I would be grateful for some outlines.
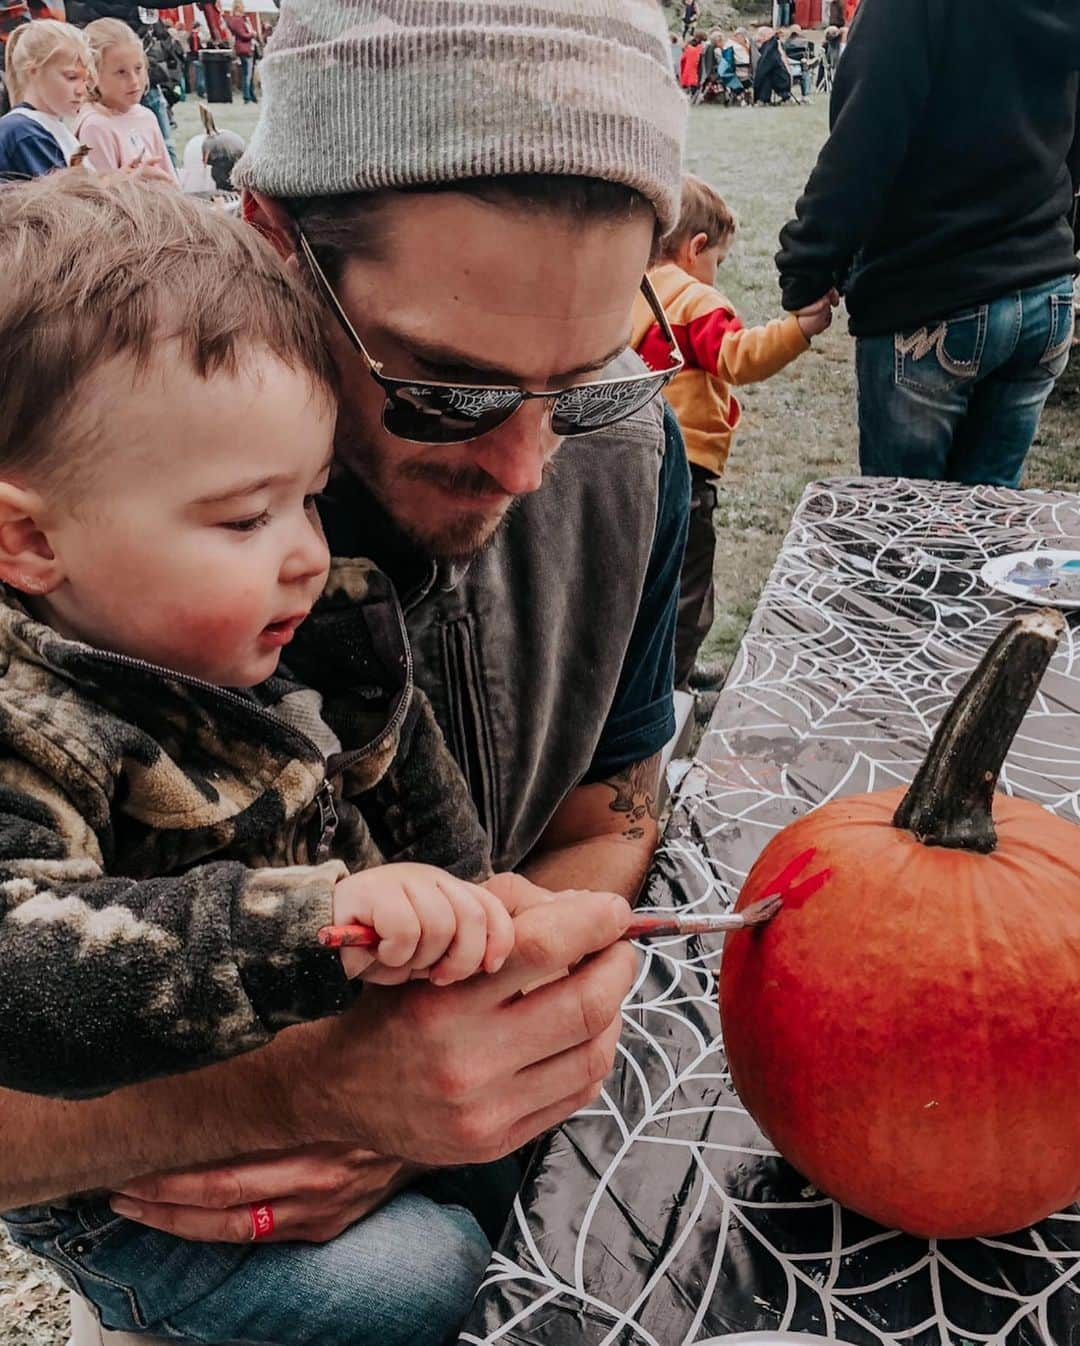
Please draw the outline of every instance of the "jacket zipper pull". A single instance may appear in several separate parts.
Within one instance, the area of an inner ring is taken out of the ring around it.
[[[339,820],[334,801],[332,789],[328,781],[324,780],[317,795],[320,834],[313,861],[317,864],[328,859]]]

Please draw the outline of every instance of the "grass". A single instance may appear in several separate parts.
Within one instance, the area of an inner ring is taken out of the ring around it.
[[[244,105],[238,95],[232,104],[208,104],[218,130],[232,130],[248,141],[255,126],[259,111],[258,105]],[[182,160],[183,150],[190,138],[204,131],[200,118],[197,99],[191,98],[175,105],[173,111],[178,126],[174,134],[178,156]]]
[[[805,484],[819,477],[856,473],[857,434],[854,409],[853,348],[841,319],[813,350],[772,381],[742,390],[745,417],[723,483],[717,515],[717,619],[702,654],[730,661],[752,612]],[[826,134],[826,109],[822,101],[805,108],[747,109],[693,108],[687,167],[718,186],[740,219],[740,236],[721,275],[721,285],[747,324],[765,321],[779,314],[779,298],[773,261],[778,231],[787,219]],[[66,1294],[46,1267],[0,1242],[0,1341],[6,1346],[63,1346],[67,1333]],[[1080,489],[1080,359],[1066,377],[1046,415],[1028,466],[1027,485]],[[217,124],[249,138],[259,109],[237,103],[212,107]],[[178,150],[202,130],[195,101],[176,106]]]

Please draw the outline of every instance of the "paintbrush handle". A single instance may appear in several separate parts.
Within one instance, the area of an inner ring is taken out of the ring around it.
[[[646,939],[720,933],[744,928],[755,923],[744,914],[725,914],[692,915],[641,915],[631,922],[621,939]],[[318,932],[317,939],[326,948],[370,948],[378,945],[380,937],[373,927],[361,924],[343,926],[324,926]]]
[[[320,945],[333,949],[350,947],[369,948],[376,946],[381,940],[377,932],[372,926],[358,924],[344,926],[330,925],[320,928],[316,935]]]

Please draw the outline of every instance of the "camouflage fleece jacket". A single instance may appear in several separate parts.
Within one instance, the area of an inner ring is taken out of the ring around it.
[[[330,919],[332,887],[344,874],[392,860],[420,859],[472,879],[489,873],[486,842],[464,784],[413,676],[401,613],[388,580],[366,561],[335,561],[324,595],[289,647],[289,668],[250,693],[231,692],[65,639],[35,620],[9,595],[0,596],[0,1085],[41,1094],[82,1098],[157,1075],[199,1067],[262,1045],[284,1026],[337,1012],[355,994],[335,953],[318,947],[315,931]],[[302,726],[319,726],[319,696],[307,689],[316,682],[322,693],[321,719],[342,746],[328,759]]]

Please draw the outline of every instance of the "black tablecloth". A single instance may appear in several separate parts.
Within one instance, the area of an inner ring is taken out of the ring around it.
[[[1076,1346],[1080,1341],[1080,1208],[1075,1207],[1029,1230],[1000,1238],[936,1244],[883,1229],[823,1198],[776,1155],[731,1091],[715,1013],[718,943],[675,940],[643,950],[640,977],[627,1003],[619,1060],[599,1104],[550,1135],[536,1157],[461,1341],[526,1346],[702,1343],[743,1334],[784,1334],[901,1346]],[[721,909],[731,904],[752,861],[780,827],[826,799],[890,786],[911,779],[938,719],[997,630],[1017,607],[979,582],[979,569],[990,556],[1044,544],[1080,548],[1080,500],[1077,496],[862,479],[808,487],[675,809],[648,888],[647,901],[660,908]],[[1001,785],[1076,820],[1080,802],[1080,637],[1070,629],[1011,754]]]

